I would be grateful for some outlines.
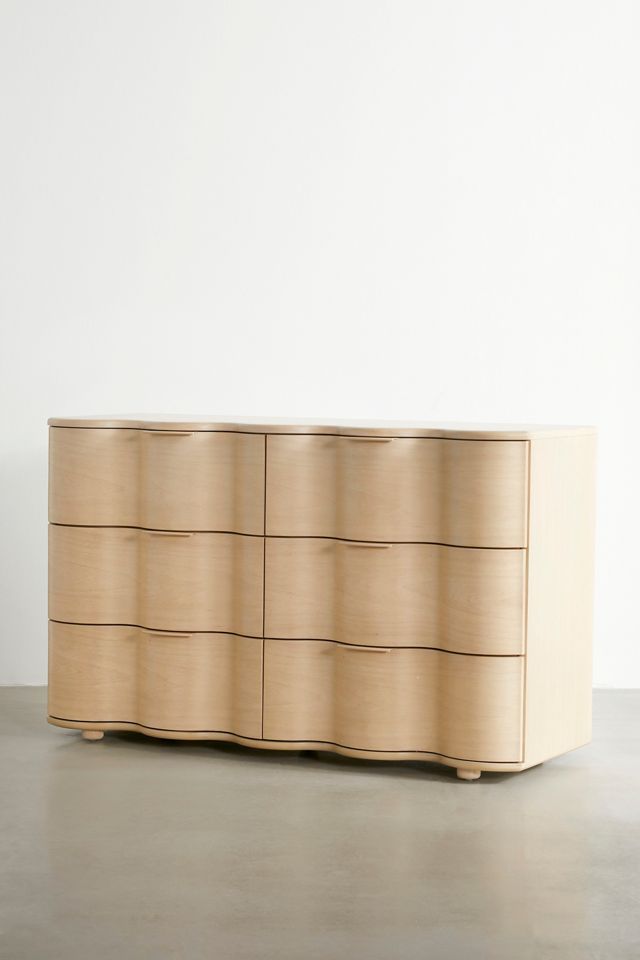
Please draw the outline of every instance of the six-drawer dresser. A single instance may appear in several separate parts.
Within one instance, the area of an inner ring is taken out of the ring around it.
[[[456,768],[461,779],[476,779],[482,771],[520,771],[590,740],[595,431],[586,427],[526,427],[376,423],[268,422],[191,417],[129,417],[50,419],[49,552],[49,721],[99,740],[107,730],[133,730],[157,737],[231,740],[251,747],[330,750],[362,758],[434,760]]]

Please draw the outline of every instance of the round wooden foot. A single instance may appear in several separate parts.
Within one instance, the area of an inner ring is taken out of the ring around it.
[[[104,737],[104,732],[100,730],[92,729],[88,730],[82,730],[82,738],[89,741],[98,741]]]
[[[479,779],[481,775],[481,771],[474,769],[469,769],[457,768],[457,777],[460,779],[470,781]]]

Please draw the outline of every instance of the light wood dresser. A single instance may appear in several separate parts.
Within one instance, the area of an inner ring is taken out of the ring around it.
[[[518,771],[584,744],[590,739],[595,436],[594,428],[292,422],[130,416],[50,420],[49,721],[99,740],[107,730],[132,730],[158,737],[226,740],[268,749],[319,749],[379,760],[424,759],[455,767],[461,779],[476,779],[482,771]]]

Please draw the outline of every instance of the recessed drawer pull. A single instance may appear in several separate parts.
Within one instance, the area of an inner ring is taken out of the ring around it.
[[[193,436],[193,431],[154,430],[144,430],[143,433],[150,436],[178,437],[182,437]]]
[[[181,537],[186,538],[194,536],[192,532],[180,531],[163,531],[149,530],[144,532],[148,533],[151,536],[176,537]]]
[[[191,638],[192,634],[190,633],[181,633],[177,632],[153,630],[141,628],[141,632],[147,635],[151,636],[164,637],[187,638]]]
[[[394,545],[390,543],[362,542],[345,542],[344,545],[348,547],[356,548],[379,549],[389,549]]]
[[[373,647],[361,645],[341,645],[341,648],[346,651],[359,652],[380,653],[387,654],[391,652],[391,648]]]
[[[387,443],[392,442],[394,438],[390,437],[359,436],[348,436],[343,438],[352,441],[360,442],[379,443]]]

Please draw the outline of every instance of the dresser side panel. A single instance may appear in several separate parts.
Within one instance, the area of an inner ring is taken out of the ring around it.
[[[587,743],[591,736],[593,594],[596,437],[586,436],[531,440],[530,518],[528,568],[525,703],[525,765],[530,766]]]

